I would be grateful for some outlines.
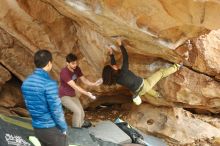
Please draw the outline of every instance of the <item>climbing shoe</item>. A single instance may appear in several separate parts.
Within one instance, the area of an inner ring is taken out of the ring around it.
[[[133,96],[133,101],[136,105],[140,105],[142,102],[142,101],[139,95],[138,95],[134,97]]]
[[[182,62],[178,64],[176,63],[173,65],[176,66],[179,71],[183,66],[183,62]]]
[[[88,121],[84,121],[83,125],[80,127],[84,128],[88,128],[92,126],[92,123]]]

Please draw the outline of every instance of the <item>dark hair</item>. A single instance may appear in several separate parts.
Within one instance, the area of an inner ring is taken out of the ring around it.
[[[112,85],[115,85],[116,83],[116,79],[120,71],[121,70],[116,70],[111,67],[111,65],[108,65],[104,66],[102,73],[103,84],[106,85],[110,85],[108,86]]]
[[[77,56],[75,54],[69,53],[66,57],[66,62],[68,62],[69,63],[77,60]]]
[[[37,68],[42,68],[46,66],[49,62],[50,60],[52,63],[52,55],[50,51],[46,50],[42,49],[44,50],[41,50],[37,51],[34,55],[34,63]]]

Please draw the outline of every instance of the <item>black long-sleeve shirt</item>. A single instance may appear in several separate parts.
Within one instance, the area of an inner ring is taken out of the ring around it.
[[[132,72],[129,69],[128,55],[126,50],[124,46],[122,44],[120,47],[122,54],[123,58],[123,62],[119,76],[117,76],[116,81],[119,84],[126,87],[131,91],[132,91],[134,94],[136,90],[141,86],[143,79],[140,77],[136,75]],[[116,63],[113,53],[111,56],[110,54],[111,60],[111,64],[113,65],[117,64]]]

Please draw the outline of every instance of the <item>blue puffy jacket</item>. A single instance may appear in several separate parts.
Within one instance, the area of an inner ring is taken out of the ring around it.
[[[36,69],[33,74],[28,77],[23,83],[21,87],[25,102],[27,108],[32,118],[32,124],[34,128],[48,128],[55,127],[55,126],[61,130],[63,132],[67,130],[67,125],[64,116],[61,101],[59,97],[58,96],[58,86],[56,81],[52,80],[47,72],[40,68],[36,68]]]

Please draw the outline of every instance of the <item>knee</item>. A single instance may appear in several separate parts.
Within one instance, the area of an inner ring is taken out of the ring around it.
[[[81,115],[81,110],[79,109],[75,109],[71,111],[75,114],[73,115],[81,116],[82,114]]]
[[[85,116],[85,112],[83,111],[81,112],[83,119]]]

